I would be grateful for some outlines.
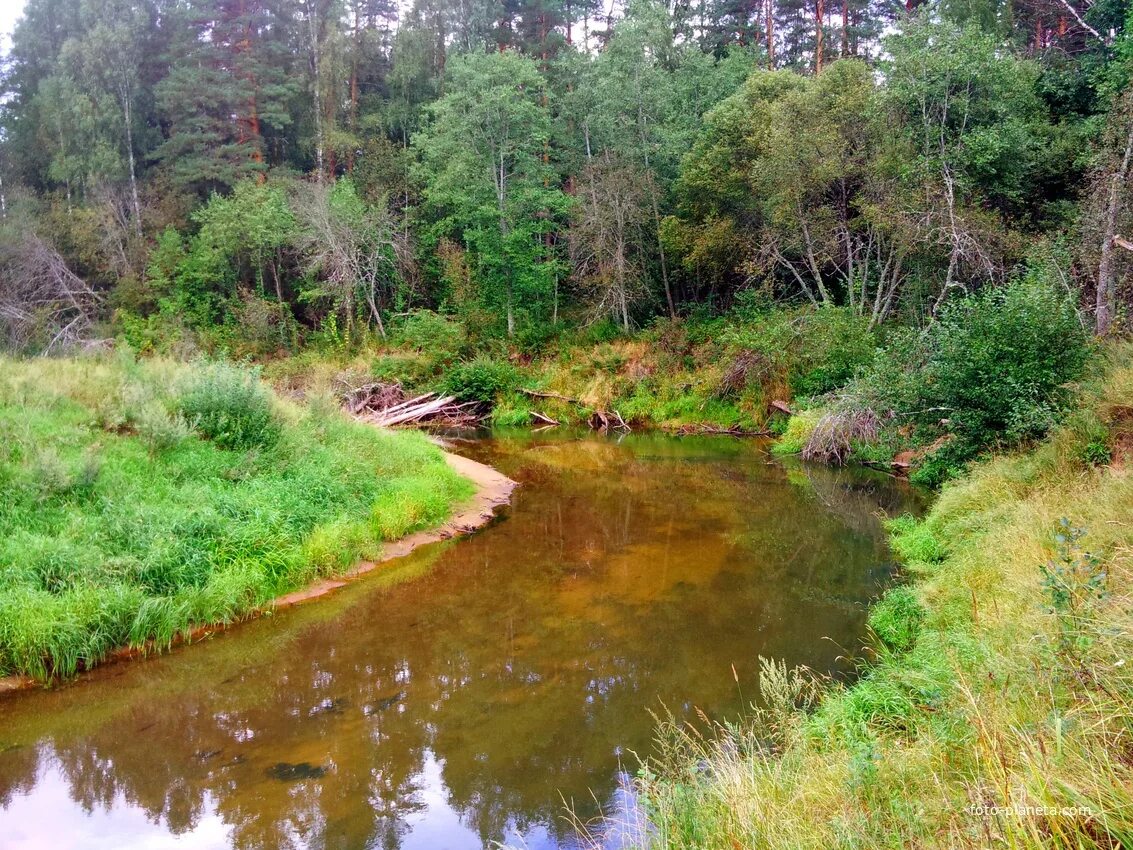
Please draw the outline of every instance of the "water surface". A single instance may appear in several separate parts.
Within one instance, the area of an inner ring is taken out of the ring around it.
[[[0,699],[0,846],[7,848],[194,848],[392,848],[571,847],[576,842],[563,816],[565,799],[584,817],[627,806],[627,780],[651,746],[654,712],[663,706],[680,716],[732,717],[753,699],[760,654],[842,675],[863,641],[865,608],[892,577],[879,516],[918,508],[915,493],[884,475],[776,462],[759,442],[722,438],[534,436],[525,434],[459,444],[457,450],[495,465],[522,484],[495,524],[472,538],[431,546],[326,598],[247,624],[165,657],[105,667],[69,686]]]

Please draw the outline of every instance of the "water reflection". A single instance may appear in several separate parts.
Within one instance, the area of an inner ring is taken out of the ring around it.
[[[462,450],[496,464],[523,484],[501,521],[472,539],[419,551],[387,574],[348,587],[332,597],[241,627],[191,649],[140,664],[111,666],[70,687],[0,700],[0,831],[6,847],[464,848],[506,843],[534,848],[571,847],[574,833],[562,817],[567,799],[587,818],[602,804],[625,807],[626,774],[651,744],[651,709],[663,702],[679,715],[698,707],[715,716],[736,711],[753,692],[760,653],[830,671],[861,642],[865,605],[890,574],[877,512],[907,509],[914,496],[886,477],[774,463],[758,443],[715,438],[539,439],[526,435],[464,445]]]

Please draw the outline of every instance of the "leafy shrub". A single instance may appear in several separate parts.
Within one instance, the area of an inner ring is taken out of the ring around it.
[[[876,341],[867,319],[846,308],[825,307],[808,313],[795,345],[789,375],[789,384],[794,395],[801,396],[812,396],[824,394],[842,386],[873,361],[876,354]]]
[[[925,408],[938,407],[947,412],[948,428],[962,442],[951,452],[970,455],[997,442],[1013,443],[1044,435],[1051,426],[1066,396],[1065,384],[1080,377],[1088,352],[1087,339],[1070,300],[1043,281],[1021,279],[1001,288],[987,290],[952,304],[932,330],[932,356],[924,377],[923,400]]]
[[[397,381],[406,386],[413,387],[419,386],[435,376],[435,368],[428,358],[416,353],[384,353],[376,356],[370,367],[370,372],[375,380],[390,382]]]
[[[757,356],[759,367],[751,376],[780,389],[788,389],[793,396],[815,396],[827,393],[842,386],[873,362],[877,354],[877,340],[866,319],[846,308],[836,307],[808,308],[789,311],[780,310],[763,312],[747,310],[735,315],[739,322],[719,332],[719,339],[734,352],[749,352]]]
[[[394,335],[394,342],[402,347],[416,350],[428,355],[430,359],[437,363],[443,363],[455,361],[465,349],[465,330],[460,323],[430,310],[419,309],[410,312],[397,329]]]
[[[258,372],[223,363],[213,363],[202,367],[180,394],[178,400],[178,409],[202,436],[213,441],[221,448],[241,450],[272,447],[277,441],[282,430],[273,409],[270,393],[259,381]]]
[[[139,437],[145,442],[153,453],[170,450],[192,434],[192,427],[182,414],[169,412],[159,401],[152,400],[143,404],[134,412],[133,421]]]
[[[1055,423],[1067,398],[1068,384],[1082,376],[1089,345],[1071,300],[1047,281],[1032,275],[954,302],[927,333],[906,332],[894,334],[866,372],[848,388],[859,404],[879,412],[891,433],[881,434],[882,443],[926,446],[945,437],[924,459],[910,478],[916,483],[935,488],[959,473],[978,454],[995,446],[1010,446],[1044,435]]]
[[[474,360],[459,364],[446,374],[443,385],[444,392],[461,400],[491,403],[501,394],[514,390],[519,384],[520,374],[513,365],[505,361],[499,361],[484,357],[479,357]]]
[[[230,315],[238,334],[236,338],[236,350],[240,355],[259,356],[272,353],[290,347],[297,334],[296,323],[289,307],[256,295],[249,291],[241,291],[238,300],[233,301]]]
[[[920,462],[909,477],[912,483],[932,489],[937,489],[950,479],[958,477],[964,470],[968,462],[976,456],[972,443],[962,440],[950,440],[929,453]]]

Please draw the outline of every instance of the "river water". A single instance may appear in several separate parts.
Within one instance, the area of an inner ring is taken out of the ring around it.
[[[754,699],[760,654],[844,676],[864,643],[866,606],[892,578],[880,517],[920,508],[916,492],[884,475],[777,461],[760,441],[719,438],[521,434],[457,443],[457,451],[496,466],[522,484],[496,522],[473,537],[428,547],[322,599],[249,623],[162,657],[104,667],[68,686],[0,698],[0,846],[6,850],[120,850],[168,848],[400,848],[575,847],[577,835],[565,816],[568,802],[584,820],[602,812],[630,821],[630,778],[652,745],[654,712],[732,718]]]

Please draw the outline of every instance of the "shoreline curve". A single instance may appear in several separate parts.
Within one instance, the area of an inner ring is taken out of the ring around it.
[[[304,587],[280,596],[229,623],[204,625],[175,638],[169,650],[258,618],[267,612],[280,610],[324,596],[373,571],[383,564],[406,556],[422,546],[467,535],[484,527],[494,519],[496,509],[510,502],[511,494],[518,484],[492,467],[454,453],[441,446],[442,454],[451,469],[473,482],[477,489],[471,498],[455,505],[453,515],[438,526],[414,532],[383,544],[381,555],[373,560],[360,562],[346,572],[316,581]],[[119,662],[147,657],[153,648],[151,643],[138,647],[122,647],[111,652],[97,666],[102,667]],[[0,699],[7,694],[47,685],[26,675],[0,677]]]

